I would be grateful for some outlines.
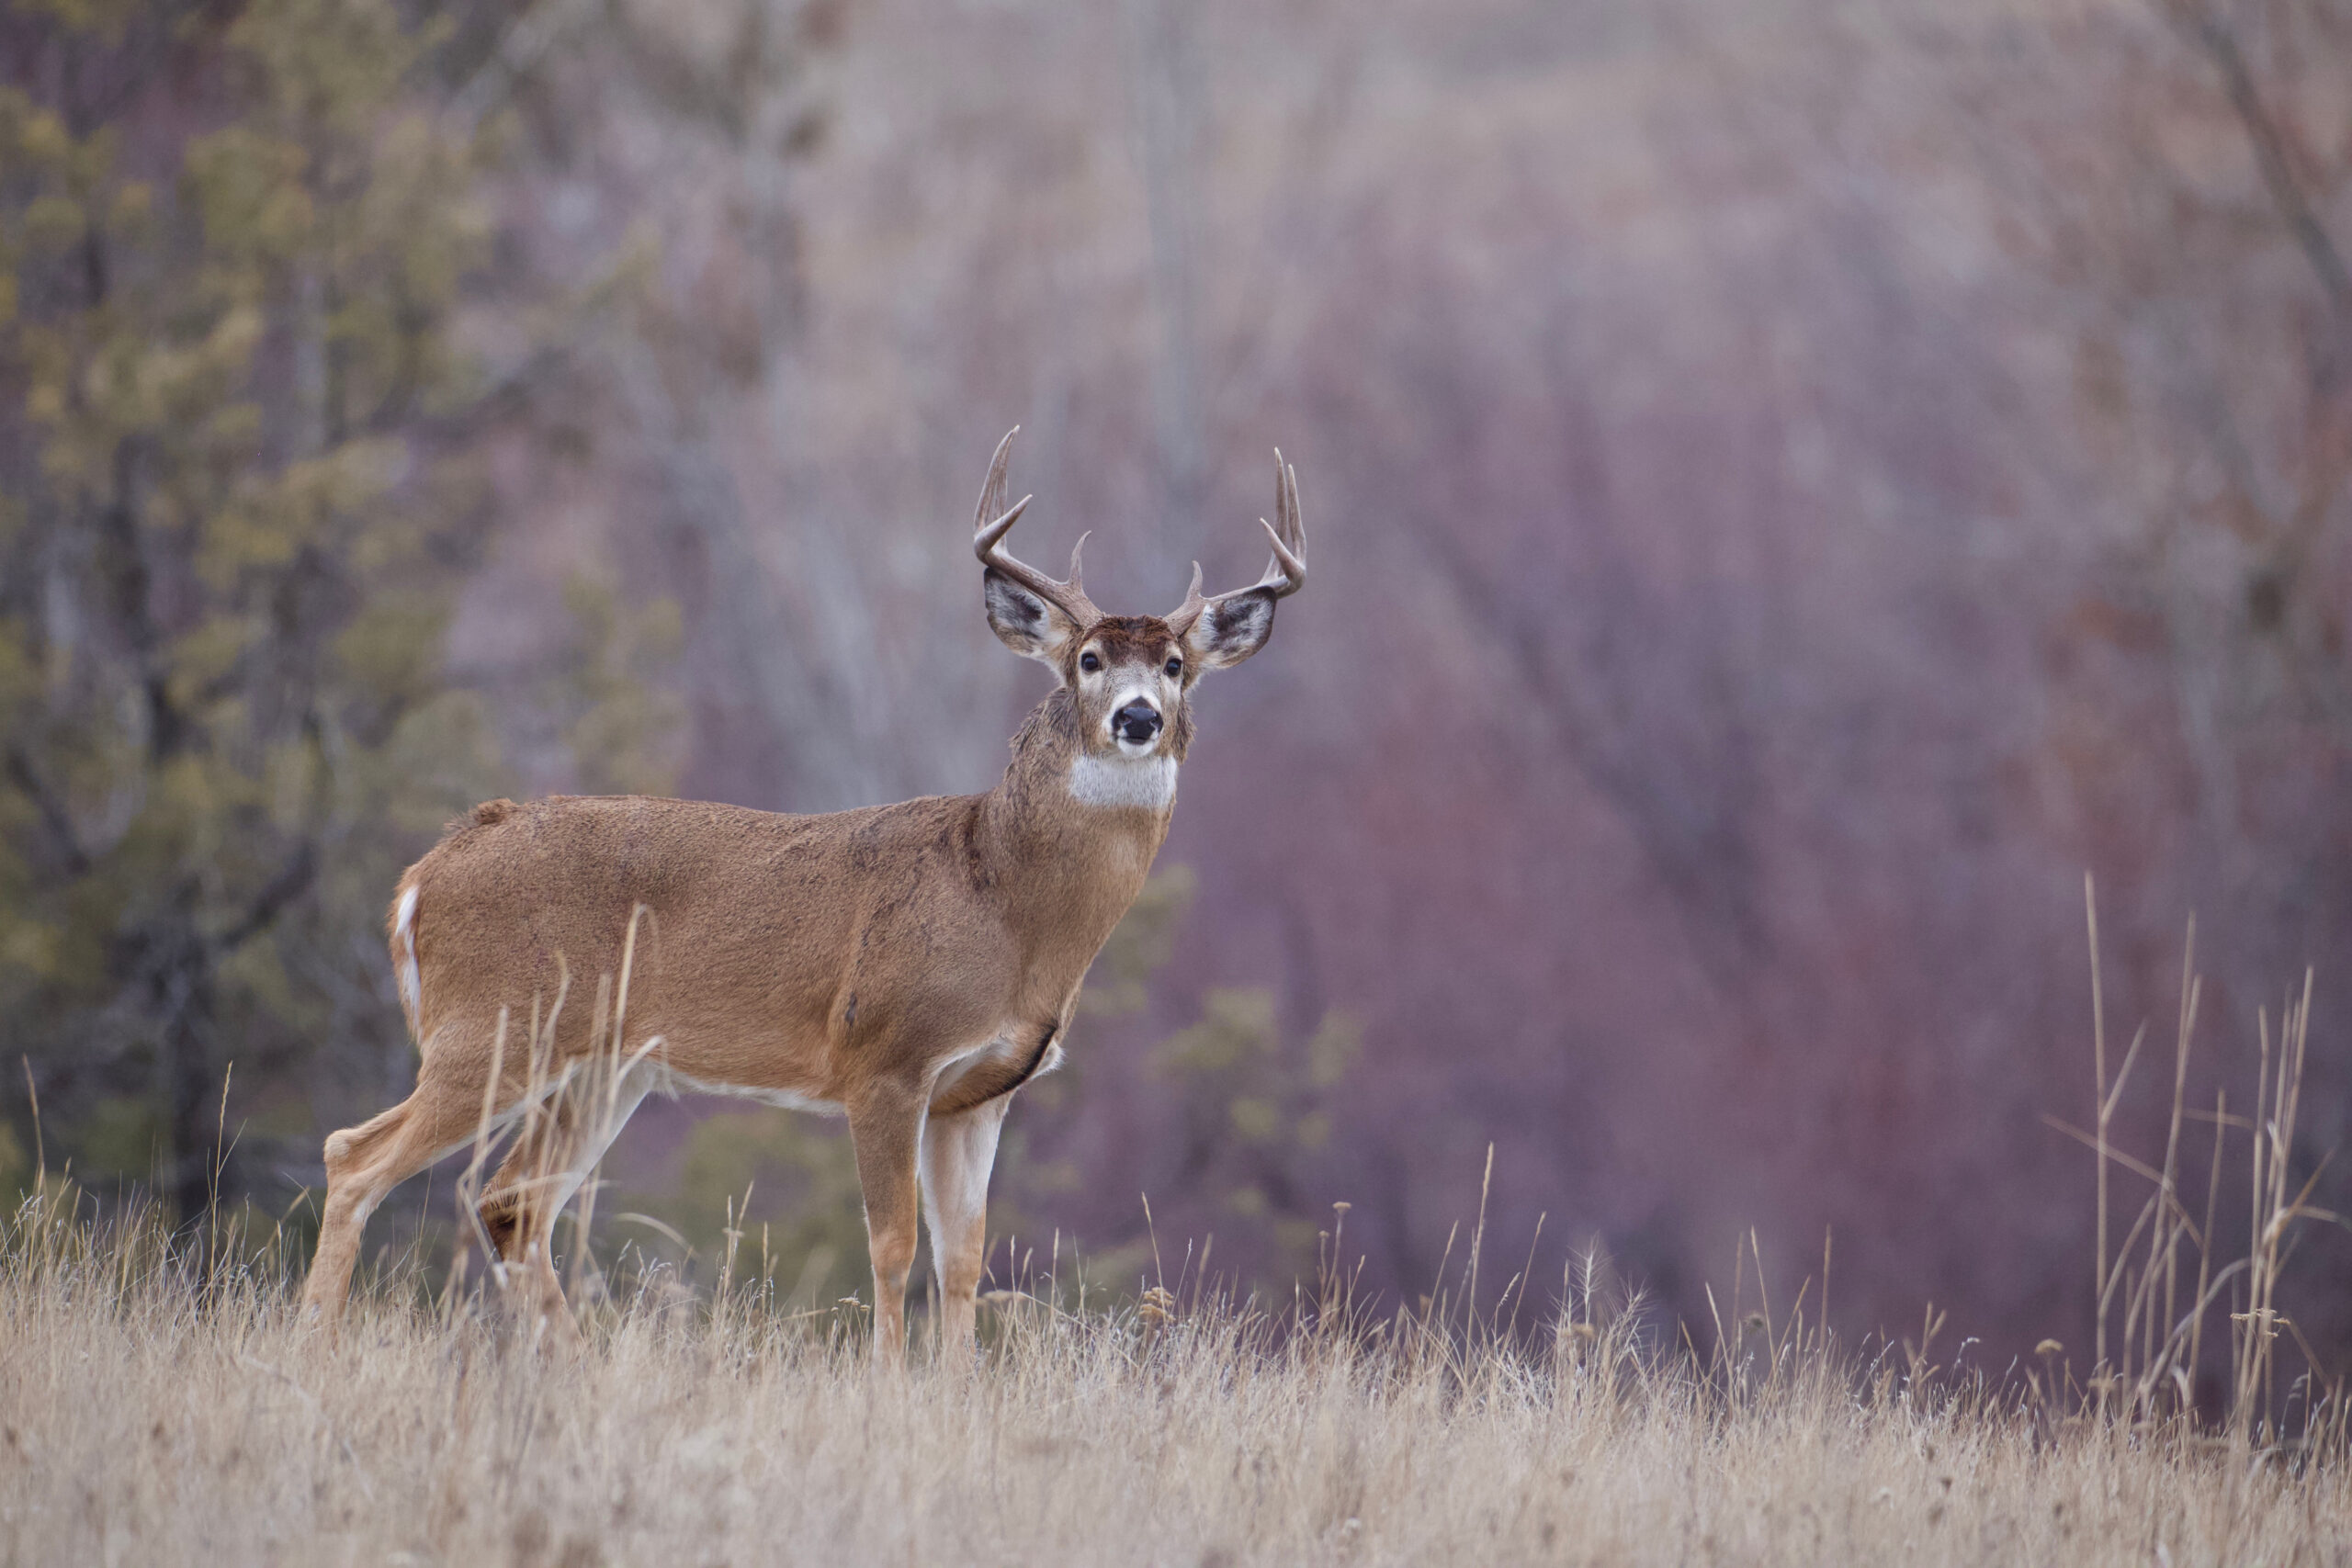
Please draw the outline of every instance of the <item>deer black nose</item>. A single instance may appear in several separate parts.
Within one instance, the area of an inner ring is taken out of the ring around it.
[[[1149,742],[1162,728],[1164,721],[1159,712],[1148,703],[1136,701],[1125,705],[1113,716],[1113,726],[1115,736],[1126,741],[1138,744]]]

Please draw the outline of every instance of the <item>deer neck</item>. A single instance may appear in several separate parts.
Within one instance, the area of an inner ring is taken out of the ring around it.
[[[1012,759],[998,786],[981,800],[984,829],[993,872],[1025,902],[1070,922],[1071,936],[1097,947],[1140,890],[1171,818],[1176,771],[1174,760],[1104,760],[1090,755],[1080,739],[1074,699],[1065,687],[1035,708],[1012,742]]]

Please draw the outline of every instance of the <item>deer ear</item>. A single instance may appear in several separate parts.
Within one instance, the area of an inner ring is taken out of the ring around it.
[[[1258,651],[1268,641],[1273,621],[1273,596],[1255,591],[1210,602],[1185,634],[1184,643],[1194,662],[1204,669],[1224,669],[1238,664]]]
[[[1080,628],[1061,609],[992,569],[984,572],[984,604],[989,626],[1001,641],[1016,653],[1059,667],[1062,653]]]

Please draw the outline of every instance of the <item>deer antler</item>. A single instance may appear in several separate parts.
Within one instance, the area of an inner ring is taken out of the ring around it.
[[[1016,558],[1001,547],[1001,542],[1034,498],[1027,496],[1007,508],[1005,504],[1010,446],[1019,428],[1017,424],[1002,440],[995,453],[976,515],[974,547],[981,564],[1057,606],[1083,630],[1102,618],[1102,613],[1089,600],[1082,588],[1081,556],[1085,535],[1074,546],[1068,581],[1054,580]]]
[[[1277,524],[1260,519],[1269,536],[1273,552],[1265,574],[1258,583],[1204,599],[1200,591],[1204,574],[1195,561],[1190,588],[1182,604],[1166,619],[1176,635],[1182,637],[1210,606],[1256,592],[1276,601],[1297,592],[1306,582],[1305,543],[1295,469],[1284,463],[1277,448]]]

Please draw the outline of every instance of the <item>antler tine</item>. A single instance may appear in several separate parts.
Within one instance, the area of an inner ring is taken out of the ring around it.
[[[977,508],[974,525],[977,534],[1003,511],[1003,497],[1011,445],[1020,427],[1016,424],[1003,437],[995,450]]]
[[[1165,617],[1170,626],[1180,637],[1186,634],[1207,606],[1208,602],[1200,592],[1203,581],[1203,570],[1197,559],[1193,565],[1191,582],[1185,597],[1177,609]]]
[[[1209,604],[1233,598],[1242,593],[1263,592],[1275,600],[1295,593],[1304,585],[1306,575],[1304,531],[1294,468],[1284,463],[1277,448],[1277,525],[1260,519],[1273,550],[1266,572],[1261,581],[1250,587],[1213,597]]]
[[[1297,492],[1295,468],[1284,463],[1277,448],[1277,525],[1260,520],[1269,536],[1273,553],[1265,578],[1254,587],[1271,590],[1273,598],[1284,597],[1303,588],[1306,575],[1303,522]]]
[[[1079,576],[1080,553],[1084,542],[1083,535],[1073,552],[1071,578],[1066,582],[1055,580],[1021,561],[1001,547],[1001,541],[1034,498],[1027,495],[1009,508],[1004,508],[1010,448],[1017,425],[1001,440],[993,458],[976,516],[974,545],[976,556],[984,565],[1055,604],[1082,627],[1101,619],[1101,614],[1085,596]]]

